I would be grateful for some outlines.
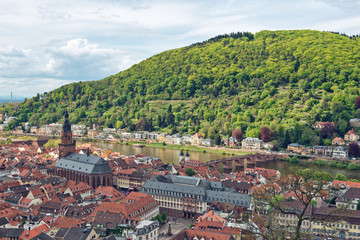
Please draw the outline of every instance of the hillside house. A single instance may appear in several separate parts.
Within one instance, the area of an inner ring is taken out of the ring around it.
[[[231,137],[229,137],[224,140],[226,146],[234,147],[238,146],[238,142],[235,138]]]
[[[242,142],[242,148],[249,149],[253,149],[258,150],[262,148],[263,146],[263,141],[258,138],[254,138],[249,137],[245,138]]]
[[[333,157],[336,158],[346,158],[348,157],[348,153],[346,149],[347,148],[341,147],[340,146],[335,148],[334,147],[333,153]]]
[[[200,146],[202,144],[202,140],[205,138],[199,133],[197,133],[193,135],[191,139],[191,145]]]
[[[354,142],[359,140],[359,135],[352,129],[346,133],[344,137],[344,139],[345,141]]]
[[[339,145],[340,146],[341,145],[345,145],[345,140],[339,137],[337,137],[332,140],[332,145]]]
[[[323,129],[323,128],[328,126],[329,127],[335,127],[335,126],[334,122],[315,122],[313,126],[314,129],[318,129],[319,130]]]
[[[305,150],[305,146],[301,145],[297,143],[292,143],[288,145],[287,150],[287,151],[292,152],[300,153]]]
[[[358,118],[354,118],[356,119],[351,119],[349,122],[350,126],[353,127],[360,127],[360,119]]]
[[[327,146],[313,146],[312,149],[313,153],[319,155],[331,155],[332,153],[332,148]]]
[[[203,138],[202,143],[201,145],[210,147],[210,146],[214,145],[214,141],[211,139],[204,139]]]

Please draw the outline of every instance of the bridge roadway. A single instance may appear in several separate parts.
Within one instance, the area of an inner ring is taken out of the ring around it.
[[[255,166],[257,162],[258,163],[261,163],[278,160],[279,159],[283,159],[289,156],[285,155],[275,154],[261,154],[257,153],[255,154],[251,154],[226,158],[219,159],[213,160],[210,161],[205,163],[205,166],[213,167],[214,169],[218,169],[219,165],[222,164],[225,170],[226,169],[232,169],[233,167],[233,162],[235,162],[236,169],[237,168],[243,168],[249,166]]]

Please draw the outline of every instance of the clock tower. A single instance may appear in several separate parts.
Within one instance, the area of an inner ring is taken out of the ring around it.
[[[68,119],[69,115],[67,111],[65,113],[65,120],[63,126],[63,128],[61,134],[61,142],[59,145],[59,158],[65,157],[67,154],[72,152],[75,153],[76,151],[76,142],[72,140],[71,124],[70,123]]]

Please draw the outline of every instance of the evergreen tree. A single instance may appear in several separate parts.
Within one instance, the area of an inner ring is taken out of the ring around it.
[[[215,145],[221,145],[221,138],[219,134],[216,134],[214,139]]]
[[[291,142],[289,130],[286,130],[283,143],[283,148],[287,148],[287,147]]]
[[[162,118],[161,115],[158,115],[157,118],[157,124],[159,128],[162,128],[163,124]]]
[[[167,125],[173,125],[175,121],[175,117],[172,111],[172,105],[170,104],[167,111],[166,121]]]

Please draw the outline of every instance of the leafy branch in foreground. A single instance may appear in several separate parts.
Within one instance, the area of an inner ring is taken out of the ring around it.
[[[330,174],[322,172],[314,172],[308,169],[302,170],[295,168],[291,168],[278,179],[269,180],[268,183],[259,188],[255,188],[253,194],[255,207],[256,211],[263,213],[267,222],[267,226],[265,230],[261,232],[263,239],[279,239],[289,237],[292,239],[307,239],[313,234],[311,227],[313,223],[321,223],[321,226],[327,226],[336,219],[341,219],[340,211],[345,211],[334,207],[330,209],[321,198],[322,194],[333,179]]]

